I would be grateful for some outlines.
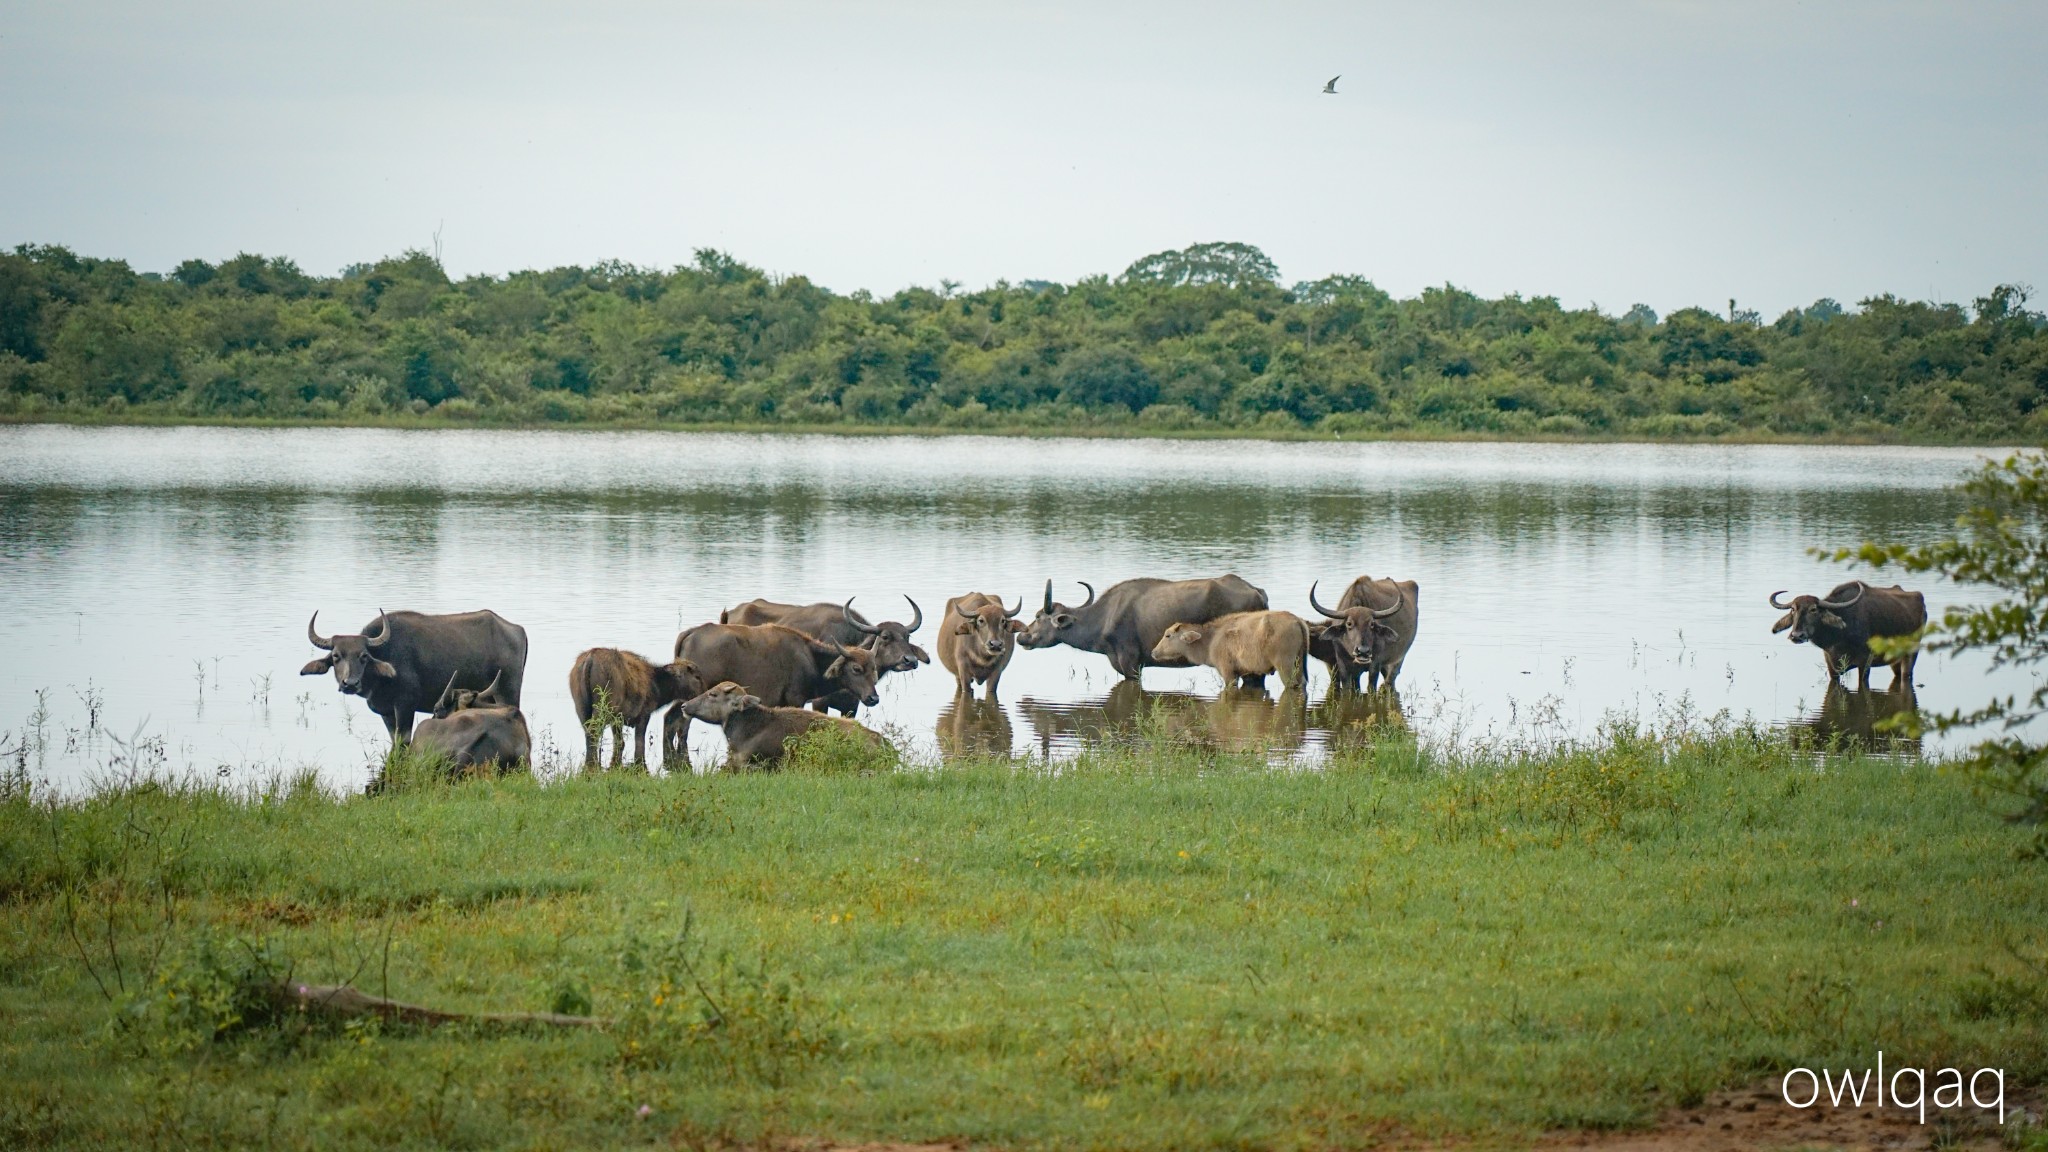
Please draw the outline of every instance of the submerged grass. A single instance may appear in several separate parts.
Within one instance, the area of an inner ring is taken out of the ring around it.
[[[378,796],[338,798],[301,779],[254,792],[140,783],[57,804],[16,795],[1,803],[0,1146],[429,1147],[731,1146],[797,1138],[947,1140],[1006,1147],[1369,1147],[1392,1132],[1515,1140],[1543,1128],[1628,1126],[1717,1088],[1820,1064],[2004,1067],[2016,1088],[2048,1076],[2040,959],[2048,950],[2048,871],[2015,855],[2024,838],[1939,766],[1796,753],[1758,733],[1663,736],[1618,729],[1594,747],[1445,757],[1402,736],[1341,748],[1317,771],[1148,740],[1057,764],[1007,761],[680,778],[621,773],[445,782],[428,774]],[[606,1017],[598,1032],[304,1026],[257,994],[278,979],[334,982],[450,1009],[558,1011]]]

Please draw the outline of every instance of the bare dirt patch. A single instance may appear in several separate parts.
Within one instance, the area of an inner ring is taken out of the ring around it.
[[[1653,1129],[1623,1132],[1552,1134],[1538,1147],[1558,1149],[1597,1149],[1601,1152],[1731,1152],[1768,1149],[1839,1149],[1854,1152],[1892,1152],[1934,1148],[1991,1152],[2003,1148],[2002,1135],[2028,1123],[2031,1112],[2009,1101],[2002,1130],[1995,1110],[1929,1108],[1924,1126],[1917,1112],[1894,1108],[1833,1108],[1822,1105],[1798,1110],[1786,1104],[1774,1084],[1714,1093],[1697,1107],[1667,1111]]]

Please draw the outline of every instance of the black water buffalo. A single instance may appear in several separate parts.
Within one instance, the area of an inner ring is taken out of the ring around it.
[[[395,744],[410,741],[416,713],[433,711],[446,685],[458,689],[499,682],[498,696],[509,705],[518,706],[528,650],[526,630],[488,610],[435,616],[406,611],[380,614],[361,634],[318,635],[316,612],[308,624],[308,641],[329,653],[303,666],[301,675],[318,675],[331,669],[343,694],[362,696],[370,709],[384,720]]]
[[[798,606],[756,599],[721,612],[718,623],[741,625],[781,624],[824,642],[864,646],[876,654],[878,677],[893,672],[909,672],[932,661],[930,654],[910,639],[922,624],[922,611],[914,599],[905,596],[913,610],[913,620],[907,625],[894,621],[871,623],[852,609],[852,597],[842,605],[824,602]],[[834,708],[849,716],[857,714],[859,702],[851,693],[839,692],[827,697],[816,706]]]
[[[726,680],[680,706],[689,717],[722,727],[728,747],[727,769],[736,770],[755,765],[774,768],[786,755],[788,742],[822,727],[850,734],[878,749],[888,746],[881,735],[853,721],[799,708],[769,706],[737,683]]]
[[[1838,585],[1823,599],[1804,594],[1782,604],[1783,589],[1770,595],[1770,605],[1787,613],[1772,627],[1773,634],[1789,630],[1792,643],[1812,643],[1822,651],[1830,683],[1839,681],[1841,673],[1852,666],[1859,671],[1859,688],[1868,691],[1872,658],[1868,642],[1874,637],[1909,637],[1926,625],[1927,617],[1924,595],[1898,587],[1878,588],[1857,579]],[[1895,684],[1910,683],[1917,660],[1917,650],[1889,662]]]
[[[679,633],[674,648],[674,659],[691,663],[705,683],[736,682],[769,707],[799,707],[843,692],[870,708],[880,702],[875,688],[880,672],[872,649],[818,640],[785,625],[702,624]],[[663,742],[665,763],[685,763],[690,715],[677,704],[665,713]]]
[[[570,695],[586,740],[586,768],[599,766],[601,732],[593,722],[601,695],[611,708],[612,765],[615,769],[624,765],[624,730],[630,726],[634,735],[634,764],[646,764],[646,731],[652,715],[665,706],[680,703],[700,694],[708,684],[690,661],[678,659],[666,665],[657,665],[635,653],[612,648],[593,648],[578,655],[569,674]]]
[[[1125,678],[1138,679],[1144,666],[1187,667],[1184,659],[1155,657],[1152,651],[1169,626],[1177,622],[1203,623],[1229,613],[1268,609],[1266,593],[1232,573],[1221,577],[1178,581],[1144,578],[1126,580],[1110,587],[1098,598],[1092,586],[1080,581],[1089,591],[1089,600],[1074,608],[1053,602],[1051,581],[1047,581],[1042,608],[1017,640],[1025,647],[1035,649],[1062,644],[1108,656],[1112,667]]]
[[[1000,599],[982,593],[971,592],[947,601],[945,618],[935,642],[941,664],[956,677],[956,695],[971,696],[974,683],[985,684],[986,699],[994,700],[1001,676],[1015,653],[1015,636],[1026,627],[1015,618],[1022,611],[1021,597],[1015,608],[1005,608]]]
[[[1361,575],[1348,586],[1334,611],[1316,599],[1317,584],[1312,584],[1308,598],[1316,611],[1331,622],[1312,630],[1311,655],[1330,666],[1333,684],[1357,692],[1362,674],[1368,676],[1367,689],[1392,688],[1417,632],[1419,620],[1419,585],[1414,581],[1377,580]]]
[[[530,760],[531,736],[521,709],[501,695],[502,672],[483,691],[457,690],[452,678],[428,718],[419,722],[410,742],[415,751],[445,757],[454,769],[477,767],[511,768]]]

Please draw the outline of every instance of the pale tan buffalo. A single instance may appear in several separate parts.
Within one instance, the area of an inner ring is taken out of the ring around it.
[[[1309,636],[1308,623],[1290,612],[1269,610],[1232,613],[1201,623],[1177,622],[1168,627],[1150,654],[1154,660],[1177,660],[1216,668],[1226,685],[1236,683],[1246,687],[1262,687],[1266,673],[1277,673],[1286,689],[1299,690],[1305,686]]]

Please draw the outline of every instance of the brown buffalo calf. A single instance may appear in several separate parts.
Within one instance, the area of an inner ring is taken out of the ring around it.
[[[704,682],[696,666],[684,658],[660,666],[634,653],[612,648],[593,648],[578,655],[569,674],[570,694],[586,739],[586,768],[600,765],[600,731],[592,722],[602,693],[616,717],[612,724],[612,767],[622,766],[625,728],[631,726],[634,734],[634,763],[645,765],[647,727],[653,714],[664,706],[689,699],[703,690]]]
[[[958,695],[971,696],[974,683],[986,684],[986,699],[994,700],[1002,673],[1016,652],[1015,636],[1026,628],[1016,617],[1021,611],[1022,601],[1014,608],[1005,608],[999,599],[982,593],[971,592],[947,601],[946,624],[942,625],[936,644],[941,664],[956,677]]]
[[[722,727],[728,747],[727,769],[736,770],[755,764],[772,768],[784,758],[788,742],[815,729],[828,726],[857,735],[879,749],[887,744],[881,735],[856,722],[803,708],[767,706],[736,682],[726,680],[681,705],[690,717]]]
[[[1235,682],[1250,687],[1262,685],[1267,672],[1278,673],[1286,689],[1299,690],[1305,685],[1309,638],[1307,622],[1287,611],[1248,611],[1219,616],[1205,623],[1177,622],[1168,627],[1150,654],[1154,660],[1177,660],[1216,668],[1227,686]]]

